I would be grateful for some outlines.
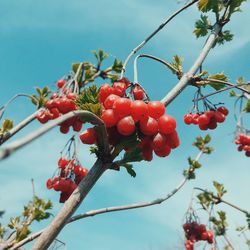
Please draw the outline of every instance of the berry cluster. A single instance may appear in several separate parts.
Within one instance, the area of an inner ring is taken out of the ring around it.
[[[242,133],[240,134],[239,134],[235,140],[235,144],[238,145],[238,151],[245,151],[245,155],[248,157],[250,157],[250,136],[246,134]]]
[[[222,106],[215,110],[209,110],[202,113],[193,113],[195,114],[190,113],[185,115],[184,118],[184,123],[188,125],[192,124],[197,125],[198,125],[201,130],[205,130],[210,129],[212,130],[216,128],[217,127],[217,123],[223,123],[225,120],[229,112],[227,108],[223,106]]]
[[[99,101],[102,105],[101,119],[104,121],[108,133],[109,143],[114,146],[121,141],[122,137],[130,136],[136,134],[140,142],[138,145],[142,151],[142,156],[144,160],[151,161],[153,156],[153,152],[158,156],[165,157],[170,154],[171,150],[179,146],[179,139],[176,130],[176,122],[174,118],[169,115],[165,114],[165,106],[159,101],[144,101],[146,95],[143,90],[139,85],[133,85],[125,80],[118,82],[116,82],[111,86],[107,84],[102,85],[99,92]],[[81,141],[86,144],[92,144],[96,142],[96,136],[94,128],[90,128],[83,132],[80,136]],[[126,96],[126,90],[131,86],[131,92],[133,95],[133,99]],[[131,149],[125,148],[126,152]]]
[[[63,203],[67,200],[72,193],[83,178],[87,175],[88,171],[88,169],[81,166],[77,160],[73,159],[69,159],[63,158],[61,157],[58,161],[58,175],[54,177],[47,180],[47,184],[46,184],[48,189],[52,189],[52,188],[56,191],[60,191],[60,202]]]
[[[193,250],[195,242],[200,241],[206,241],[210,244],[212,244],[214,242],[214,238],[213,231],[209,230],[207,230],[205,225],[203,224],[199,224],[196,222],[189,222],[191,223],[187,223],[183,224],[183,228],[185,232],[186,242],[185,241],[185,246],[186,250]]]
[[[77,109],[77,105],[75,104],[76,94],[73,93],[69,90],[64,89],[63,93],[62,94],[54,93],[48,101],[46,102],[45,107],[46,109],[42,111],[37,115],[37,119],[43,124],[49,121],[57,118],[63,114],[65,114],[71,111],[73,111]],[[72,126],[74,131],[78,132],[80,131],[82,127],[82,123],[79,118],[75,117],[77,118],[72,118],[60,124],[60,131],[65,134],[68,133],[70,126]],[[57,83],[57,87],[61,88],[65,85],[65,81],[60,79]]]

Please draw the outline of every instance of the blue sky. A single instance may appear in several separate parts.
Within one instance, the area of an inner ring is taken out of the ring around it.
[[[47,85],[53,88],[55,81],[69,71],[71,63],[83,60],[92,60],[91,50],[101,48],[120,59],[125,59],[128,53],[150,33],[172,12],[181,6],[175,2],[159,0],[156,4],[151,1],[141,0],[123,0],[113,1],[109,0],[41,1],[23,0],[22,2],[11,0],[6,1],[0,0],[0,38],[1,42],[0,51],[1,58],[0,65],[0,104],[4,103],[16,93],[32,93],[34,87]],[[177,249],[183,236],[181,226],[194,186],[211,188],[213,179],[223,183],[228,190],[227,199],[249,210],[249,168],[249,160],[237,151],[232,141],[235,124],[232,113],[225,123],[220,125],[216,130],[211,132],[213,139],[212,146],[217,150],[210,156],[205,156],[201,161],[204,166],[197,174],[197,179],[187,184],[184,189],[162,205],[143,209],[102,215],[80,221],[66,227],[58,237],[66,243],[68,249],[113,250],[113,249],[140,250]],[[190,147],[195,136],[206,134],[195,127],[183,125],[182,118],[192,104],[193,88],[188,88],[167,108],[167,112],[176,117],[182,146],[176,150],[167,159],[156,159],[151,163],[136,164],[137,178],[132,180],[124,171],[118,172],[107,172],[94,188],[78,211],[82,212],[98,208],[154,199],[163,195],[174,188],[182,178],[182,171],[187,165],[187,156],[196,156],[196,150]],[[31,198],[30,179],[34,177],[37,195],[52,199],[55,205],[53,212],[57,212],[61,205],[57,203],[58,193],[45,189],[45,183],[55,170],[60,151],[70,135],[64,136],[55,130],[17,152],[14,156],[0,163],[1,170],[0,209],[6,210],[4,221],[20,212],[24,203]],[[243,13],[236,14],[229,26],[235,35],[235,40],[212,51],[203,67],[214,73],[224,71],[233,82],[240,75],[249,80],[250,33],[247,25],[250,21],[250,16],[246,14],[250,7],[249,2],[244,4]],[[192,33],[194,21],[200,16],[196,9],[193,7],[182,14],[152,40],[142,51],[169,60],[176,54],[184,58],[184,68],[187,70],[198,54],[205,39],[196,40]],[[150,94],[152,99],[159,100],[178,81],[160,65],[143,58],[139,63],[139,80]],[[26,100],[20,98],[6,111],[6,117],[13,118],[16,123],[34,111],[34,107]],[[225,208],[228,212],[229,222],[233,229],[245,222],[245,216],[229,208]],[[80,156],[82,164],[89,167],[95,160],[87,154],[86,148],[82,147]],[[229,108],[233,108],[233,101],[225,94],[211,98],[215,102],[224,102]],[[229,234],[237,249],[246,249],[239,237],[230,230]],[[40,126],[39,122],[34,122],[15,138],[24,135]],[[128,78],[132,78],[132,63],[129,63],[127,73]],[[34,231],[39,229],[44,224],[34,226]]]

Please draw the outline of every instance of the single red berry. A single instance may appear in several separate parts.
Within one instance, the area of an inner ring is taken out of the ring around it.
[[[159,149],[155,150],[154,151],[156,155],[160,157],[164,157],[168,156],[171,152],[171,148],[166,144],[166,145]]]
[[[117,99],[122,98],[114,94],[112,94],[110,95],[105,99],[104,104],[105,109],[110,109],[112,108],[114,103]]]
[[[60,128],[60,132],[64,134],[67,134],[69,131],[69,126],[65,126],[61,125]]]
[[[184,116],[184,123],[188,125],[192,124],[193,118],[192,114],[190,113],[185,115]]]
[[[114,112],[116,116],[120,118],[130,115],[131,108],[130,110],[131,102],[131,100],[127,98],[118,98],[114,101],[113,108]]]
[[[113,87],[112,87],[108,84],[104,84],[100,87],[99,94],[98,98],[100,103],[104,103],[105,99],[110,95],[114,93],[114,91]]]
[[[49,178],[46,183],[46,185],[48,189],[52,189],[53,187],[53,180],[50,178]]]
[[[178,135],[176,131],[173,132],[168,134],[166,134],[166,141],[167,145],[171,146],[169,147],[173,149],[174,149],[178,147],[180,145],[180,141]]]
[[[122,97],[122,95],[123,97],[126,91],[127,85],[127,84],[123,82],[114,82],[113,87],[114,91],[114,95],[115,94]]]
[[[147,116],[148,112],[148,106],[144,101],[140,100],[134,100],[136,101],[132,102],[130,107],[131,115],[135,121],[138,121],[145,118]]]
[[[149,116],[154,118],[157,119],[161,117],[165,112],[165,108],[164,104],[159,101],[152,101],[148,103],[148,114]]]
[[[91,145],[92,144],[96,143],[97,138],[95,130],[92,128],[88,128],[88,129],[84,131],[84,132],[80,134],[80,137],[79,135],[81,142],[82,140],[82,143]]]
[[[217,109],[217,110],[226,116],[229,114],[229,110],[224,106],[222,106]]]
[[[145,96],[143,89],[138,85],[136,85],[133,90],[133,95],[135,100],[143,100]]]
[[[130,116],[129,116],[122,118],[117,124],[117,129],[120,134],[126,136],[132,135],[134,133],[135,129],[135,123],[132,117]]]
[[[164,134],[168,134],[174,132],[176,128],[176,122],[174,118],[172,116],[168,115],[164,115],[162,116],[158,119],[159,131],[160,132]]]
[[[152,146],[153,144],[153,149],[156,150],[156,151],[161,149],[162,148],[166,145],[166,140],[167,140],[165,135],[161,134],[162,133],[158,133],[154,136]]]
[[[63,88],[66,82],[64,79],[59,79],[61,80],[58,80],[56,84],[58,88]]]
[[[218,111],[215,111],[214,118],[215,116],[216,122],[220,123],[224,122],[226,117],[225,116],[224,114]]]
[[[140,120],[140,128],[141,132],[145,135],[154,135],[158,133],[158,124],[157,120],[151,117],[147,117],[147,118]]]
[[[103,111],[101,115],[101,118],[104,122],[107,128],[109,128],[116,125],[118,121],[118,120],[114,113],[113,109],[107,109]]]

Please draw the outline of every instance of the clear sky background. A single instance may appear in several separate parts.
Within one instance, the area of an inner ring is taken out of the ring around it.
[[[129,52],[149,34],[169,15],[181,5],[175,1],[123,0],[113,1],[109,0],[41,1],[26,0],[20,1],[10,0],[6,1],[0,0],[0,103],[3,104],[16,93],[33,93],[35,86],[48,86],[55,89],[55,81],[69,72],[72,62],[95,60],[89,51],[101,48],[112,55],[110,64],[114,57],[124,60]],[[110,250],[150,250],[183,249],[182,244],[183,234],[181,226],[190,201],[193,187],[212,188],[212,181],[216,180],[225,184],[227,190],[226,199],[246,209],[250,210],[249,193],[250,164],[249,159],[237,151],[233,141],[233,134],[235,127],[232,111],[226,122],[210,133],[213,139],[211,144],[215,149],[213,155],[202,158],[203,167],[197,174],[197,179],[188,183],[181,191],[164,204],[147,208],[101,215],[79,221],[66,227],[58,238],[66,243],[67,249]],[[134,180],[123,170],[119,172],[106,172],[101,180],[96,185],[78,210],[79,213],[98,208],[149,200],[162,196],[170,191],[181,181],[183,168],[187,168],[187,156],[196,157],[197,151],[190,146],[196,136],[206,134],[195,127],[183,125],[182,118],[192,105],[194,88],[189,87],[167,109],[168,113],[176,117],[181,144],[168,158],[162,159],[156,158],[150,163],[143,162],[136,165],[137,176]],[[54,214],[62,207],[58,202],[58,193],[46,189],[45,184],[56,168],[59,153],[70,136],[61,135],[57,128],[40,139],[27,146],[8,159],[0,163],[1,172],[0,179],[0,209],[6,211],[3,223],[11,216],[18,215],[25,203],[31,198],[32,192],[30,179],[34,177],[37,195],[54,201]],[[243,13],[236,14],[228,26],[235,35],[234,40],[222,47],[218,47],[212,51],[202,67],[214,73],[224,71],[233,82],[240,76],[250,79],[249,61],[250,53],[249,15],[250,3],[243,3]],[[142,51],[169,60],[176,54],[184,58],[185,71],[191,66],[203,45],[205,39],[196,40],[192,33],[194,22],[200,15],[195,6],[183,13],[154,38]],[[143,58],[139,63],[139,79],[153,100],[159,100],[178,82],[163,66]],[[20,98],[7,111],[4,117],[13,118],[16,124],[35,110],[28,100]],[[245,223],[245,216],[221,205],[217,209],[226,209],[230,226],[234,228]],[[227,93],[210,98],[215,102],[224,102],[229,108],[233,109],[233,101]],[[90,167],[95,159],[82,147],[80,158],[83,165]],[[236,249],[248,249],[234,231],[229,231],[229,235]],[[41,126],[35,121],[14,139],[26,134]],[[129,63],[126,75],[132,80],[132,63]],[[47,224],[43,223],[34,225],[34,232]],[[198,212],[204,223],[207,220],[203,212]],[[245,120],[249,127],[249,115]]]

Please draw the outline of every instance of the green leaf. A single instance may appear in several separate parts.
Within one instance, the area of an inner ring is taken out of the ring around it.
[[[226,42],[228,42],[232,40],[234,35],[232,34],[231,33],[229,30],[225,30],[225,31],[219,33],[218,37],[215,40],[215,42],[213,46],[214,48],[217,45],[222,45]]]
[[[9,221],[8,227],[11,229],[16,229],[18,227],[20,220],[20,216],[16,216],[18,217],[14,217],[10,218],[10,223]]]
[[[217,193],[217,195],[219,198],[223,198],[221,197],[227,192],[224,188],[224,185],[219,183],[215,181],[213,181],[213,184],[216,189]]]
[[[208,78],[208,79],[212,79],[224,81],[228,81],[228,77],[222,72],[220,73],[218,73],[213,75],[209,75]],[[216,90],[219,90],[225,87],[225,84],[221,83],[214,82],[210,81],[207,81],[207,84],[212,87]]]
[[[197,6],[198,4],[198,9],[203,12],[213,11],[214,12],[217,14],[224,8],[224,5],[222,0],[199,0]]]
[[[102,106],[100,104],[98,99],[99,91],[95,85],[93,85],[89,87],[84,89],[77,98],[75,102],[78,107],[82,110],[87,110],[99,116],[101,113]]]
[[[229,11],[230,15],[231,14],[235,12],[241,11],[240,8],[241,4],[247,0],[230,0]]]
[[[175,70],[172,70],[173,73],[179,75],[183,74],[183,69],[182,65],[183,63],[183,59],[177,55],[174,55],[173,57],[173,61],[170,63]],[[176,72],[177,70],[177,74]]]
[[[229,94],[230,96],[231,97],[235,97],[236,96],[236,92],[232,90],[232,92],[231,90]]]
[[[112,66],[112,70],[116,72],[116,73],[120,73],[123,67],[123,64],[121,60],[119,63],[117,59],[115,59],[113,65]]]
[[[193,32],[196,36],[197,38],[202,37],[207,35],[208,31],[208,29],[211,29],[211,24],[208,18],[209,17],[205,15],[201,15],[201,18],[195,22],[195,28]]]
[[[13,128],[13,121],[8,119],[5,119],[3,122],[1,131],[2,133],[6,133],[7,132]]]
[[[31,232],[28,227],[29,226],[23,226],[22,228],[17,230],[16,233],[16,241],[18,242],[26,238]]]
[[[250,112],[250,100],[248,100],[245,105],[245,106],[243,110],[248,113]]]
[[[211,141],[211,136],[209,134],[205,136],[204,139],[204,143],[207,144]]]

